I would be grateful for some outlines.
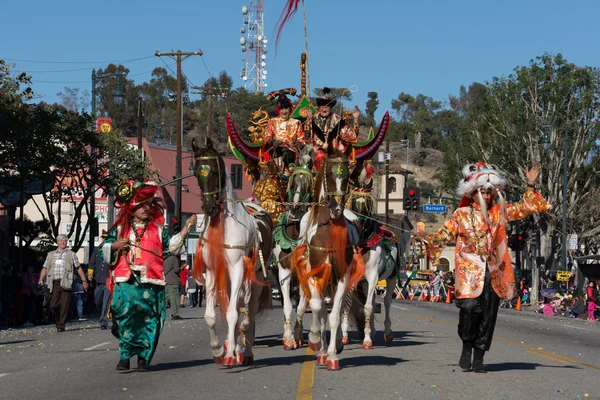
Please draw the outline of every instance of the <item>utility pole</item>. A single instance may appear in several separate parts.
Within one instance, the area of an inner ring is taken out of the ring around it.
[[[176,123],[177,137],[176,172],[176,178],[181,177],[182,165],[182,142],[183,130],[182,117],[183,113],[182,96],[182,90],[183,82],[181,68],[181,62],[191,56],[203,56],[203,51],[191,52],[183,52],[178,50],[175,52],[163,53],[156,51],[155,55],[159,57],[166,56],[175,58],[177,65],[177,96],[176,111],[177,119]],[[182,205],[181,199],[182,183],[180,179],[176,181],[175,200],[175,214],[178,222],[181,223]]]
[[[143,157],[142,130],[142,98],[138,96],[138,103],[137,124],[137,130],[138,150],[139,150],[142,157]]]

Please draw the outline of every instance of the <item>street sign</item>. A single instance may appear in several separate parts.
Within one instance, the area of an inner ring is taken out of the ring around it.
[[[427,204],[423,205],[423,212],[428,213],[446,213],[447,211],[447,206],[443,204]]]
[[[557,280],[559,281],[563,281],[567,282],[570,278],[571,276],[571,272],[567,271],[558,271],[557,274]]]
[[[570,234],[572,235],[568,235],[567,239],[568,243],[568,249],[571,250],[577,250],[578,248],[578,235],[576,234]]]

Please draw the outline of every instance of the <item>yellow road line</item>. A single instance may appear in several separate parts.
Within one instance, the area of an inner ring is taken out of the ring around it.
[[[600,370],[600,366],[595,365],[563,355],[558,354],[542,349],[522,343],[514,341],[495,335],[494,338],[509,344],[517,346],[526,349],[528,353],[535,355],[560,363],[570,365],[582,365],[596,370]],[[437,318],[437,317],[414,314],[402,314],[428,320],[432,322],[438,322],[453,326],[457,326],[457,324],[452,322]]]
[[[302,368],[299,379],[296,400],[312,400],[312,394],[314,383],[314,372],[315,368],[314,351],[308,347],[305,355]]]

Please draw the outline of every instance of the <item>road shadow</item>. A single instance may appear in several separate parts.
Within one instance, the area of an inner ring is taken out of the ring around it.
[[[395,357],[379,356],[378,355],[349,357],[345,358],[346,357],[340,356],[340,368],[349,368],[371,366],[392,366],[400,364],[406,362],[407,360]]]
[[[3,342],[5,341],[0,341],[0,345],[18,344],[19,343],[34,342],[38,340],[36,339],[28,339],[24,340],[17,340],[9,341]]]
[[[486,369],[491,372],[507,371],[516,370],[534,370],[538,368],[544,368],[579,369],[583,369],[579,367],[566,365],[562,366],[554,366],[541,364],[537,363],[515,362],[504,362],[506,363],[485,364]]]
[[[198,366],[206,365],[214,363],[213,359],[199,359],[201,360],[179,361],[167,363],[162,363],[151,366],[151,370],[154,371],[181,369],[190,368]]]
[[[288,366],[302,364],[305,359],[305,355],[303,351],[296,353],[297,355],[289,357],[268,357],[256,359],[258,352],[254,352],[255,360],[253,366],[241,367],[235,368],[230,370],[230,373],[239,373],[244,372],[250,369],[258,369],[266,367]],[[315,357],[315,363],[316,361],[316,355]]]
[[[393,341],[387,344],[384,339],[384,335],[383,331],[377,331],[374,340],[374,346],[379,347],[402,347],[420,345],[434,344],[436,342],[424,342],[412,340],[405,340],[408,338],[414,338],[425,337],[424,335],[418,334],[408,331],[395,331],[392,333]],[[356,331],[349,331],[348,333],[350,342],[348,344],[361,344],[362,342],[361,335]],[[354,348],[348,350],[356,350]]]

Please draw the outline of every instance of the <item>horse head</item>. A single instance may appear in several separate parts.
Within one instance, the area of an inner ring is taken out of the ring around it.
[[[349,190],[349,156],[348,152],[352,150],[350,145],[346,153],[336,150],[329,151],[328,157],[325,161],[323,166],[324,170],[323,182],[324,192],[324,200],[329,210],[331,218],[335,219],[340,218],[343,214],[344,209]]]
[[[287,195],[288,201],[292,203],[288,211],[290,218],[295,219],[305,212],[307,208],[307,203],[310,199],[312,193],[313,183],[313,175],[309,167],[305,165],[297,167],[293,167],[292,174],[289,179],[287,189]]]
[[[199,147],[196,143],[195,139],[192,139],[192,146],[195,158],[195,173],[201,193],[202,199],[202,207],[203,211],[207,216],[212,217],[218,213],[225,198],[226,186],[226,168],[223,159],[217,151],[213,147],[211,139],[206,137],[205,147]]]

